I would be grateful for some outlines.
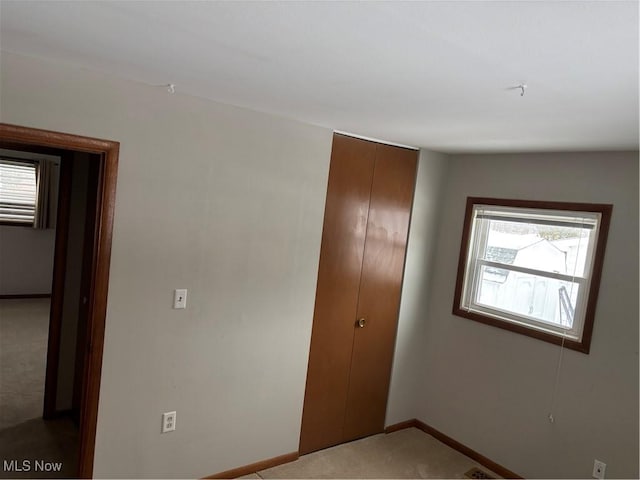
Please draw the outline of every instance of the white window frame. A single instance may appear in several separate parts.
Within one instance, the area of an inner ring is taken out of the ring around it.
[[[457,315],[568,347],[585,353],[589,351],[601,271],[612,206],[600,204],[525,201],[468,197],[456,286],[453,313]],[[583,227],[589,229],[585,268],[582,274],[571,275],[487,260],[485,255],[489,221],[500,219],[550,225]],[[491,267],[513,272],[518,272],[544,278],[573,282],[579,285],[572,326],[568,328],[540,318],[503,309],[481,303],[478,297],[483,267]]]

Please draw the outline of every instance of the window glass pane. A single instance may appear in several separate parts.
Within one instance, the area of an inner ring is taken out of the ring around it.
[[[34,163],[19,162],[3,159],[0,162],[0,221],[18,223],[31,224],[34,220],[37,193],[36,192],[36,167]]]
[[[588,247],[589,238],[592,231],[591,227],[550,225],[522,222],[487,219],[488,225],[488,234],[484,254],[481,258],[491,261],[549,272],[553,272],[573,276],[584,277]]]
[[[484,265],[480,269],[480,275],[478,287],[474,303],[518,315],[527,317],[556,326],[570,329],[574,328],[574,316],[579,290],[579,283],[564,281],[533,274],[511,271],[507,269],[497,269]]]

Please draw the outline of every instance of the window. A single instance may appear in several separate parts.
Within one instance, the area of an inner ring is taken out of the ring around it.
[[[468,197],[453,309],[454,314],[588,353],[589,349],[607,233],[612,209],[612,205],[505,200]]]
[[[36,211],[37,193],[37,166],[34,161],[0,158],[0,224],[33,225]]]

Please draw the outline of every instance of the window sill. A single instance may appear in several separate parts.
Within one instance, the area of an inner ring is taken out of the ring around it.
[[[523,326],[471,311],[468,311],[454,306],[452,313],[457,316],[469,319],[492,326],[530,337],[557,345],[562,345],[566,348],[584,353],[589,355],[589,342],[591,335],[591,331],[584,331],[582,337],[582,341],[573,340],[542,331]]]

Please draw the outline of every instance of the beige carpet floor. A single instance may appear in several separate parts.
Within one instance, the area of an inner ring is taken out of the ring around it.
[[[49,310],[50,299],[0,299],[0,429],[4,429],[41,416],[43,407],[47,344],[48,338]]]
[[[77,476],[78,454],[78,429],[71,419],[65,418],[44,421],[39,417],[14,426],[0,430],[0,479],[5,478],[72,478]],[[27,460],[30,471],[18,471],[5,469],[5,461],[9,462],[15,459],[20,464]],[[36,461],[40,462],[61,464],[59,470],[55,471],[37,470]]]
[[[2,299],[0,303],[0,478],[67,478],[76,476],[78,444],[78,429],[70,419],[42,420],[50,299]],[[61,469],[57,472],[36,471],[35,460],[42,462],[62,462]],[[18,461],[21,466],[23,461],[29,462],[30,471],[6,471],[4,462]]]
[[[414,427],[389,434],[381,434],[305,455],[296,461],[258,472],[242,478],[259,479],[317,479],[340,478],[344,479],[361,478],[389,478],[402,479],[435,478],[444,479],[465,478],[464,474],[473,467],[479,467],[494,478],[499,478],[495,473],[488,470],[464,455],[440,442],[431,436]]]

